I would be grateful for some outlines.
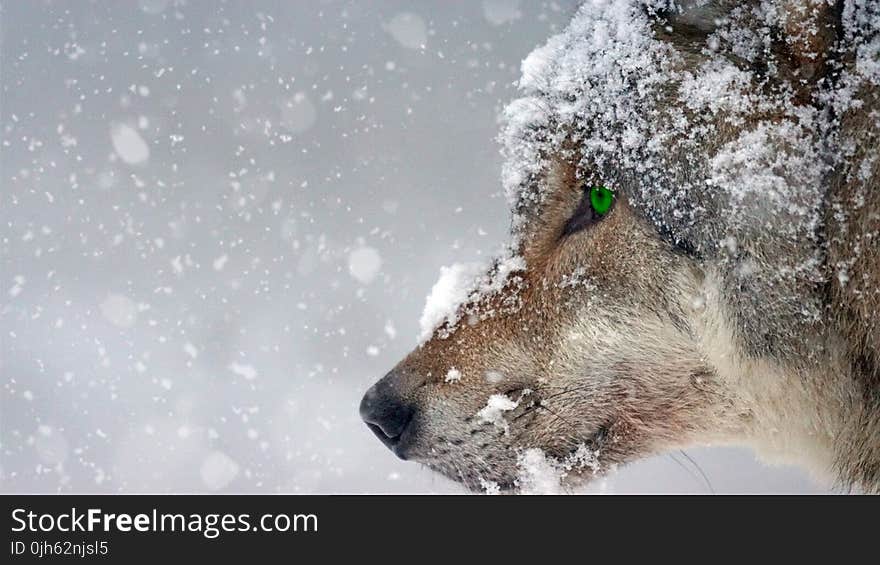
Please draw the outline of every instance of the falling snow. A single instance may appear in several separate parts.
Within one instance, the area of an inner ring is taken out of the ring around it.
[[[111,134],[113,148],[118,156],[127,164],[132,165],[144,164],[148,159],[150,155],[149,147],[139,133],[133,128],[125,124],[117,124],[112,127]]]
[[[378,251],[374,248],[365,246],[352,251],[348,257],[348,265],[349,273],[358,281],[364,284],[370,284],[380,271],[382,264],[382,260]]]

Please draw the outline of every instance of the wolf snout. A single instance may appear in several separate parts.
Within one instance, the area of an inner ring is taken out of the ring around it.
[[[415,409],[400,393],[399,378],[393,371],[367,390],[360,404],[360,414],[362,419],[378,438],[401,459],[406,459],[404,447],[408,429],[413,419]]]

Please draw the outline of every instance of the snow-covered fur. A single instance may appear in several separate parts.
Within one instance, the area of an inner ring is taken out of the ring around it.
[[[406,406],[406,421],[386,441],[400,456],[423,463],[477,490],[546,490],[547,482],[568,486],[645,455],[700,444],[747,444],[767,459],[798,463],[844,488],[880,491],[880,142],[880,2],[873,0],[663,1],[591,0],[581,7],[566,30],[533,52],[523,63],[522,97],[508,106],[502,140],[506,161],[502,178],[514,209],[510,250],[483,274],[466,281],[440,281],[438,288],[456,288],[454,304],[429,303],[425,341],[381,381],[382,401]],[[589,189],[602,185],[614,191],[612,210],[601,216],[590,209]]]

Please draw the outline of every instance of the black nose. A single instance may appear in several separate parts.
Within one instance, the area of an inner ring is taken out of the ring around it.
[[[360,416],[366,424],[385,445],[401,458],[406,459],[403,447],[407,429],[413,418],[414,412],[413,406],[403,399],[399,391],[400,387],[399,380],[394,373],[389,373],[366,392],[360,404]]]

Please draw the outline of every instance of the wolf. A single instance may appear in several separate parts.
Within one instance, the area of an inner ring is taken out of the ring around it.
[[[843,489],[880,493],[880,143],[880,2],[872,0],[655,1],[591,0],[580,6],[568,27],[522,61],[521,97],[508,105],[500,138],[505,161],[501,177],[512,208],[510,244],[481,273],[452,267],[435,287],[425,313],[425,335],[418,347],[365,393],[359,410],[368,427],[399,457],[421,463],[479,492],[536,492],[549,485],[566,491],[640,457],[698,445],[748,445],[764,460],[798,464]]]

